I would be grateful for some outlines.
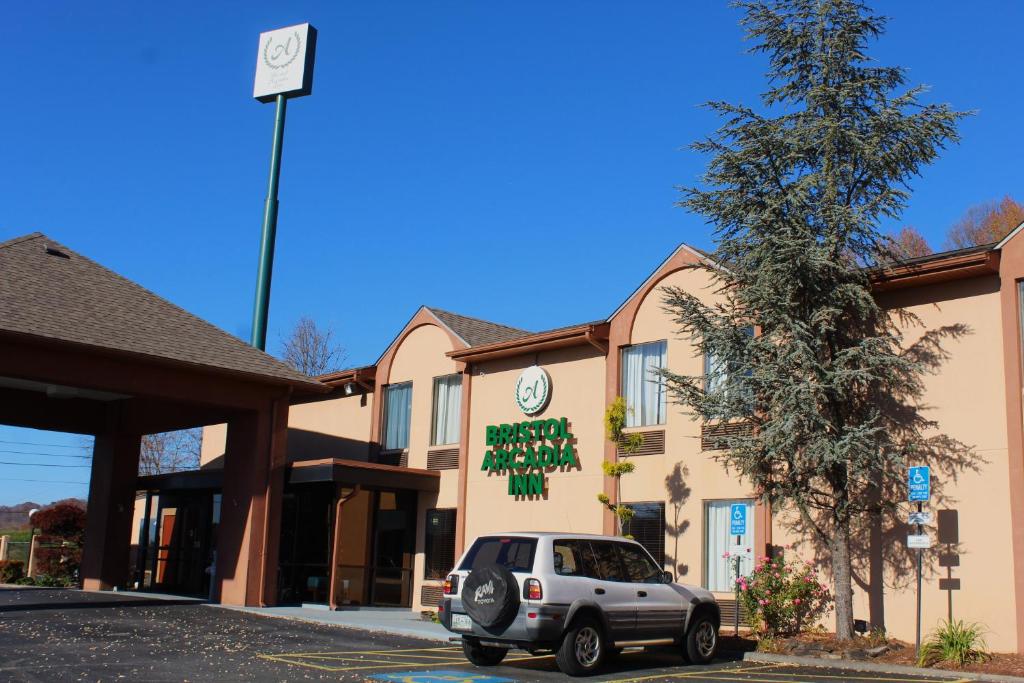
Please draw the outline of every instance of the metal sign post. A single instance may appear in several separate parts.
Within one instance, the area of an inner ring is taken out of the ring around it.
[[[262,33],[260,37],[253,95],[260,102],[275,101],[275,118],[267,195],[264,208],[250,345],[265,350],[266,334],[278,212],[278,190],[287,99],[311,94],[317,32],[310,24],[302,24]]]
[[[930,541],[924,532],[924,522],[926,517],[922,510],[922,503],[930,500],[930,468],[926,466],[908,468],[908,501],[917,503],[917,515],[911,515],[911,523],[916,522],[916,536],[908,536],[908,548],[917,548],[917,569],[916,628],[915,655],[920,653],[922,610],[922,586],[923,550],[930,546]]]
[[[736,536],[736,550],[742,543],[742,537],[746,532],[746,517],[747,507],[744,503],[730,505],[730,534]],[[738,636],[739,617],[740,607],[740,591],[739,584],[741,560],[739,552],[735,552],[735,575],[734,588],[735,596],[734,625],[734,635]]]

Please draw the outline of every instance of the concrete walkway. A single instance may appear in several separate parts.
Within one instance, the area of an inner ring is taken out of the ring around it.
[[[210,604],[210,606],[241,611],[262,616],[293,619],[309,622],[353,628],[369,631],[446,642],[453,635],[439,624],[424,620],[419,613],[407,608],[351,607],[333,611],[325,608],[311,607],[241,607]]]

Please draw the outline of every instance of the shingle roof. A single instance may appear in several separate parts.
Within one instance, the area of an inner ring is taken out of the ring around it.
[[[427,307],[429,311],[461,338],[471,347],[516,339],[532,334],[527,331],[491,322],[465,316],[432,307]]]
[[[215,371],[246,375],[266,381],[315,387],[318,383],[281,362],[121,276],[40,233],[34,233],[0,243],[0,331],[58,340],[198,366]]]

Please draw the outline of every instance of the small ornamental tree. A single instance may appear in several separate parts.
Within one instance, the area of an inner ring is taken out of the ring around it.
[[[643,444],[643,435],[638,433],[625,434],[624,430],[626,422],[627,404],[623,397],[619,396],[607,407],[604,418],[606,438],[625,454],[635,453]],[[622,534],[635,513],[632,508],[621,503],[621,491],[620,480],[622,476],[633,472],[636,466],[631,462],[616,462],[602,461],[602,469],[605,476],[613,477],[615,481],[616,503],[612,503],[608,495],[602,492],[597,495],[598,501],[613,513],[616,519],[617,533]]]
[[[909,197],[908,182],[950,142],[957,140],[956,124],[963,115],[944,105],[920,103],[922,88],[904,89],[904,69],[877,65],[867,56],[868,43],[882,33],[886,22],[857,0],[741,0],[742,20],[754,52],[767,58],[769,85],[758,108],[721,102],[708,104],[724,121],[715,135],[693,147],[712,156],[701,186],[683,189],[683,206],[706,218],[713,227],[716,251],[705,267],[718,285],[719,301],[709,305],[687,290],[666,287],[664,301],[683,335],[693,339],[703,353],[718,360],[711,371],[728,377],[683,376],[665,372],[671,396],[697,418],[712,423],[752,414],[752,430],[724,432],[715,438],[720,459],[779,509],[794,510],[813,540],[826,550],[834,584],[837,639],[853,637],[851,535],[858,517],[895,503],[899,498],[877,495],[880,490],[899,491],[906,460],[927,461],[935,448],[953,446],[918,409],[925,375],[941,357],[940,339],[965,330],[931,331],[914,344],[904,345],[905,313],[881,308],[872,295],[870,267],[893,260],[879,222],[898,218]]]
[[[31,517],[31,522],[34,527],[39,528],[43,535],[57,538],[61,540],[77,544],[81,543],[84,535],[86,518],[86,511],[82,506],[69,503],[60,503],[38,511]]]

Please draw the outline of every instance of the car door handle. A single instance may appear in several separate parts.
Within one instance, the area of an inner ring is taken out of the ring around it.
[[[602,595],[604,595],[606,591],[602,588],[595,588],[594,590],[595,594]]]
[[[647,592],[642,590],[637,592],[638,597],[647,597]]]

